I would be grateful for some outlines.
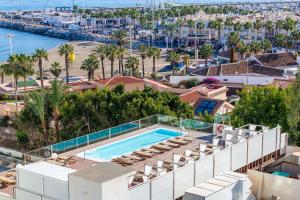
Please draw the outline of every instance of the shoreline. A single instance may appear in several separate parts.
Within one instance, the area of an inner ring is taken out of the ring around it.
[[[70,41],[93,41],[103,43],[116,43],[116,41],[110,38],[100,35],[92,33],[82,31],[72,30],[68,30],[60,28],[41,25],[31,24],[29,24],[25,22],[16,21],[5,19],[0,19],[0,27],[3,28],[24,32],[51,37],[56,38],[62,39]]]

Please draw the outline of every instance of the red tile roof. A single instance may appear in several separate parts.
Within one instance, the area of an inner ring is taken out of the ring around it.
[[[289,53],[269,53],[271,54],[256,55],[255,57],[263,66],[270,67],[282,67],[298,65],[295,58]]]
[[[196,90],[192,90],[194,91],[191,91],[181,95],[180,96],[181,101],[185,102],[189,104],[193,104],[198,101],[201,97],[204,97]]]
[[[95,81],[105,86],[111,86],[121,84],[127,84],[140,83],[144,83],[144,81],[142,79],[130,76],[115,76],[111,78],[102,79],[98,79]]]

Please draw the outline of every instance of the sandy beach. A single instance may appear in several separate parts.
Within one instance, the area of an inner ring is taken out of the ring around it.
[[[87,72],[80,69],[83,60],[88,57],[88,56],[95,47],[97,44],[97,42],[85,41],[79,41],[75,42],[71,42],[75,49],[75,57],[76,55],[75,61],[72,65],[70,69],[70,75],[77,76],[87,76]],[[60,56],[58,53],[58,47],[54,47],[56,48],[51,49],[48,51],[49,55],[48,57],[48,61],[44,61],[44,70],[48,70],[51,66],[51,64],[55,61],[59,62],[61,65],[63,69],[64,67],[64,57]],[[158,70],[169,64],[170,63],[165,61],[165,58],[162,58],[156,61],[156,70]],[[146,58],[145,63],[145,71],[147,72],[151,72],[152,70],[152,58]],[[105,67],[106,75],[110,75],[110,60],[106,59],[105,60]],[[114,65],[115,70],[119,69],[118,68],[118,59],[116,58]],[[102,75],[101,66],[100,67],[96,72],[95,75]],[[139,56],[137,49],[136,51],[133,51],[133,55],[138,56]],[[61,75],[62,77],[66,75],[64,70]],[[46,72],[46,75],[51,76],[50,72]],[[125,60],[128,57],[129,56],[125,56]],[[139,70],[141,71],[141,64],[140,66]],[[36,70],[38,70],[37,66],[36,65]],[[140,63],[141,63],[141,59],[140,58]]]

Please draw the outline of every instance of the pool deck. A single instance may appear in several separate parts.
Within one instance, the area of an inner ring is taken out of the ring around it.
[[[73,164],[70,164],[68,167],[79,170],[83,169],[98,163],[99,162],[83,158],[75,155],[79,153],[98,147],[111,143],[128,138],[138,135],[145,132],[160,128],[164,128],[173,130],[178,131],[182,131],[178,128],[164,125],[155,125],[150,127],[149,127],[138,130],[122,135],[103,141],[93,144],[80,148],[61,154],[58,156],[67,157],[71,157],[77,161]],[[212,134],[191,130],[187,130],[189,137],[194,138],[194,140],[186,145],[182,145],[179,147],[154,156],[150,158],[137,162],[129,166],[132,168],[138,170],[142,170],[145,164],[150,165],[156,165],[157,160],[172,160],[173,154],[184,154],[185,149],[195,149],[198,145],[201,140],[203,141],[203,137],[209,136]]]
[[[75,162],[64,167],[67,167],[78,170],[84,169],[99,163],[99,162],[75,156],[79,153],[104,145],[135,136],[145,132],[160,128],[164,128],[173,130],[177,131],[181,131],[181,129],[170,126],[162,125],[156,125],[138,130],[137,130],[118,136],[114,137],[110,139],[95,143],[84,147],[69,151],[58,156],[65,157],[71,157],[77,162]],[[172,150],[156,155],[151,158],[146,159],[135,163],[133,165],[129,165],[130,168],[137,171],[143,170],[145,164],[155,166],[158,160],[172,160],[173,154],[184,154],[185,149],[195,149],[199,142],[211,137],[210,133],[201,132],[187,129],[188,136],[195,139],[193,141],[185,145],[181,145],[181,146],[177,148],[173,148]],[[0,188],[0,193],[12,196],[15,185],[13,184],[6,184]],[[4,172],[0,174],[0,175],[4,176],[9,172]],[[47,159],[49,163],[51,159]]]

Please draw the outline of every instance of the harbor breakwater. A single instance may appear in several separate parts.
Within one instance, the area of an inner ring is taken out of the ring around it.
[[[59,38],[71,41],[81,40],[88,41],[95,41],[103,43],[116,43],[116,41],[108,37],[107,37],[97,34],[80,30],[70,30],[54,27],[42,25],[31,24],[24,22],[8,20],[4,19],[0,19],[0,27],[4,28],[9,29],[26,32],[42,35]]]

